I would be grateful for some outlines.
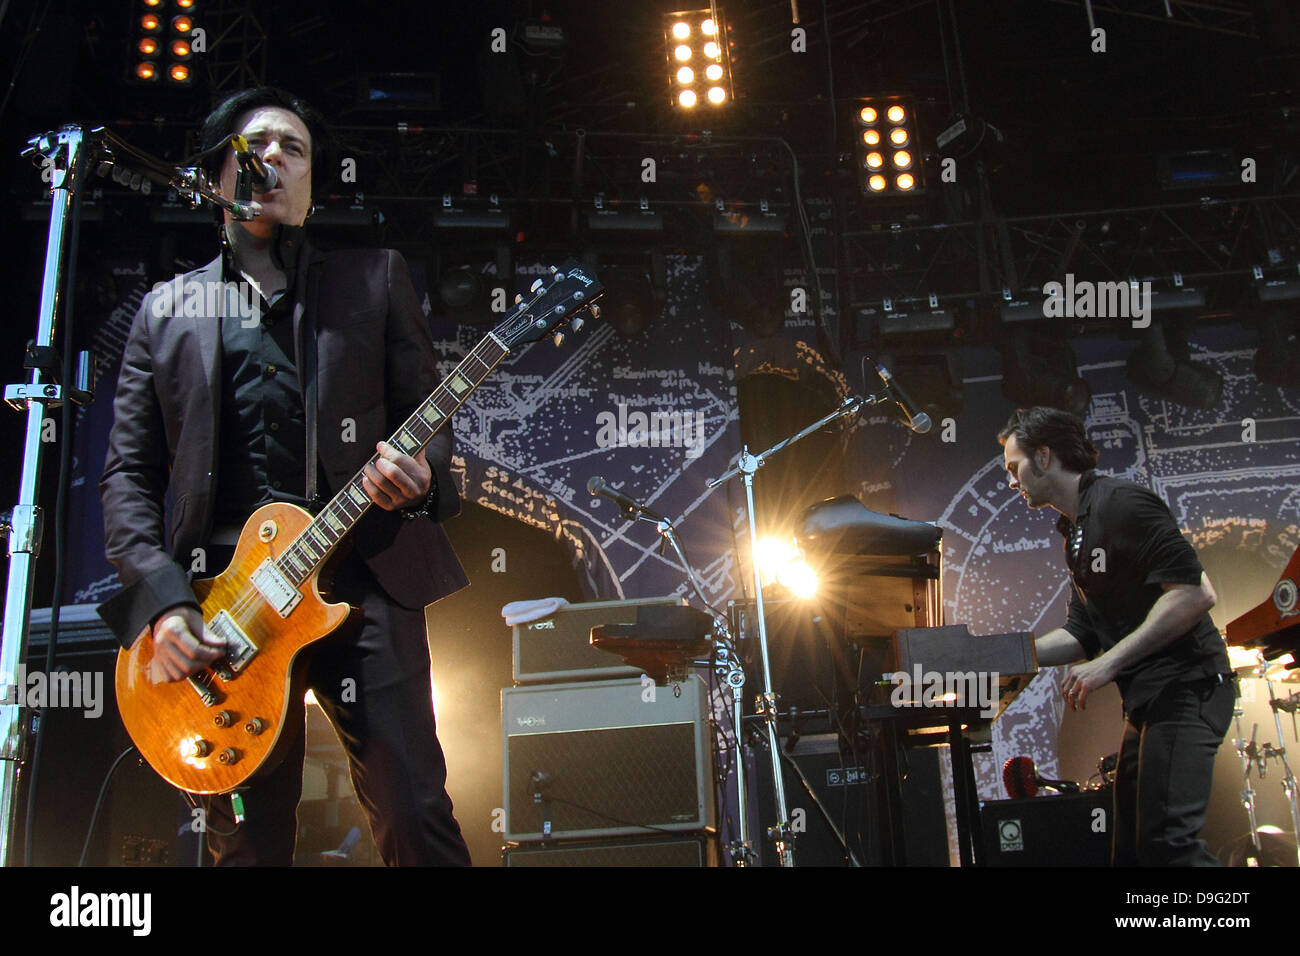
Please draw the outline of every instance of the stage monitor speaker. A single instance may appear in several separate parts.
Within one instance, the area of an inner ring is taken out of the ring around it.
[[[881,866],[890,862],[878,761],[869,753],[841,754],[837,734],[803,736],[782,759],[787,809],[802,828],[794,840],[795,866]],[[946,748],[908,748],[899,759],[903,777],[902,826],[906,866],[946,866],[950,864],[948,833],[940,760],[947,760]],[[776,815],[769,757],[762,751],[746,763],[756,771],[758,808],[756,816],[763,828],[750,836],[761,849],[762,866],[775,866],[780,863],[765,833],[775,823]]]
[[[55,669],[75,678],[83,698],[76,706],[46,706],[41,709],[40,729],[45,738],[37,782],[32,866],[77,866],[100,788],[112,764],[131,744],[117,712],[114,681],[118,642],[89,604],[62,608]],[[179,792],[160,777],[134,752],[120,762],[107,791],[87,857],[90,866],[168,866],[196,864],[199,837],[190,827],[193,819]],[[49,609],[33,609],[25,663],[28,688],[43,678],[49,686],[71,687],[68,676],[51,681],[44,672],[50,617]],[[23,773],[19,822],[25,820],[27,792],[32,773]]]
[[[986,865],[993,867],[1103,867],[1109,865],[1112,837],[1110,824],[1112,817],[1113,787],[1105,788],[1074,794],[1041,795],[1033,798],[981,802],[981,816]]]
[[[639,677],[641,669],[625,665],[618,656],[591,646],[590,633],[594,626],[614,624],[635,624],[637,608],[641,606],[686,605],[684,598],[662,597],[572,604],[546,618],[513,627],[513,678],[516,683],[542,683]]]
[[[717,836],[706,834],[679,835],[641,839],[610,839],[599,841],[506,847],[503,851],[504,866],[512,867],[718,867]]]
[[[681,693],[637,679],[503,689],[505,839],[509,842],[624,835],[643,835],[657,831],[688,831],[714,828],[712,744],[708,723],[708,691],[703,680],[692,674],[680,686]]]

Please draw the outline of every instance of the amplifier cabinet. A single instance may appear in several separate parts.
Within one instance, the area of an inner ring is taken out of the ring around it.
[[[684,599],[667,596],[663,597],[573,604],[546,618],[513,627],[513,678],[516,683],[545,683],[589,679],[596,680],[639,676],[642,670],[623,664],[620,656],[590,646],[590,632],[594,626],[612,624],[635,624],[637,608],[641,606],[688,604]]]
[[[1106,787],[1076,794],[1043,795],[1032,798],[981,802],[981,813],[986,865],[994,867],[1103,867],[1109,865],[1112,837],[1110,825],[1113,801],[1113,788]]]
[[[680,685],[681,695],[639,679],[511,688],[502,691],[504,746],[503,784],[507,843],[701,830],[714,828],[711,739],[708,722],[708,690],[701,678],[693,675]]]
[[[506,867],[717,867],[719,858],[716,836],[707,834],[666,836],[643,839],[615,838],[599,841],[515,846],[503,848],[503,862]]]

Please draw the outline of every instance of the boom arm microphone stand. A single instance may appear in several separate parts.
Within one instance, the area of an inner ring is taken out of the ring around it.
[[[89,353],[81,353],[75,382],[60,382],[54,344],[61,297],[71,294],[73,277],[69,262],[68,236],[73,234],[80,197],[91,170],[118,167],[134,187],[145,179],[176,189],[197,207],[204,199],[229,211],[234,219],[251,220],[257,213],[247,202],[231,201],[220,195],[198,168],[173,166],[136,149],[106,129],[68,125],[31,138],[23,154],[48,172],[52,199],[36,337],[24,365],[32,370],[29,381],[5,387],[5,401],[17,411],[27,413],[19,497],[14,509],[0,516],[0,534],[7,536],[10,562],[0,643],[0,866],[15,864],[15,826],[20,773],[27,758],[33,734],[30,707],[20,706],[19,669],[24,656],[34,589],[34,563],[41,549],[44,518],[37,501],[42,468],[42,429],[47,410],[68,400],[84,404],[94,397]]]
[[[849,397],[836,409],[794,435],[754,456],[745,445],[736,465],[720,476],[707,482],[707,487],[714,488],[738,475],[743,475],[749,531],[756,614],[762,672],[763,693],[758,705],[766,726],[777,810],[777,824],[768,830],[768,837],[773,840],[782,866],[794,866],[792,835],[783,782],[776,722],[777,718],[776,698],[772,688],[761,574],[756,559],[758,540],[753,487],[754,475],[767,459],[839,418],[855,414],[865,406],[877,404],[890,400],[889,395],[872,395],[865,398]],[[737,734],[739,739],[740,716],[739,689],[737,689]]]

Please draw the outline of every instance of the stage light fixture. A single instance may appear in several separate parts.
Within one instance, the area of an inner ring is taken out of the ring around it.
[[[187,41],[178,39],[173,41],[170,46],[170,53],[173,58],[180,61],[186,61],[192,58],[192,50],[190,45]]]
[[[173,83],[180,84],[188,84],[191,80],[191,72],[187,65],[179,63],[175,63],[170,66],[168,73],[169,78]]]
[[[134,73],[137,79],[147,82],[154,82],[157,78],[157,69],[156,64],[146,61],[137,64]]]
[[[141,30],[147,33],[153,33],[159,31],[161,27],[161,22],[159,17],[153,14],[146,14],[140,18],[139,25]]]
[[[195,6],[195,0],[176,0],[176,7],[187,10],[192,10]]]
[[[156,40],[150,37],[145,37],[140,39],[137,45],[137,49],[140,54],[146,57],[151,57],[157,54],[159,48]]]
[[[192,31],[193,27],[193,22],[191,18],[187,16],[177,16],[172,19],[171,24],[173,30],[178,33],[188,33]]]
[[[144,6],[150,8],[155,8],[161,5],[162,0],[143,0]]]
[[[704,103],[719,108],[732,98],[730,59],[724,21],[719,14],[715,21],[712,9],[690,11],[678,11],[667,15],[664,31],[673,104],[678,108],[691,109]]]
[[[923,165],[912,144],[918,138],[910,107],[899,95],[861,97],[854,109],[860,190],[863,194],[883,197],[919,194],[924,191]],[[886,166],[885,158],[877,149],[883,142],[894,148],[890,154],[890,165],[893,170],[909,170],[906,174],[887,178],[873,175]]]

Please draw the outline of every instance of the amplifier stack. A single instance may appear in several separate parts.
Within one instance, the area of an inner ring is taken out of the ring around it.
[[[595,626],[634,623],[638,606],[684,604],[674,597],[571,605],[546,618],[513,628],[515,686],[502,691],[505,834],[504,863],[508,866],[716,866],[714,791],[708,687],[694,674],[676,687],[658,686],[613,655],[590,646],[590,631]]]

